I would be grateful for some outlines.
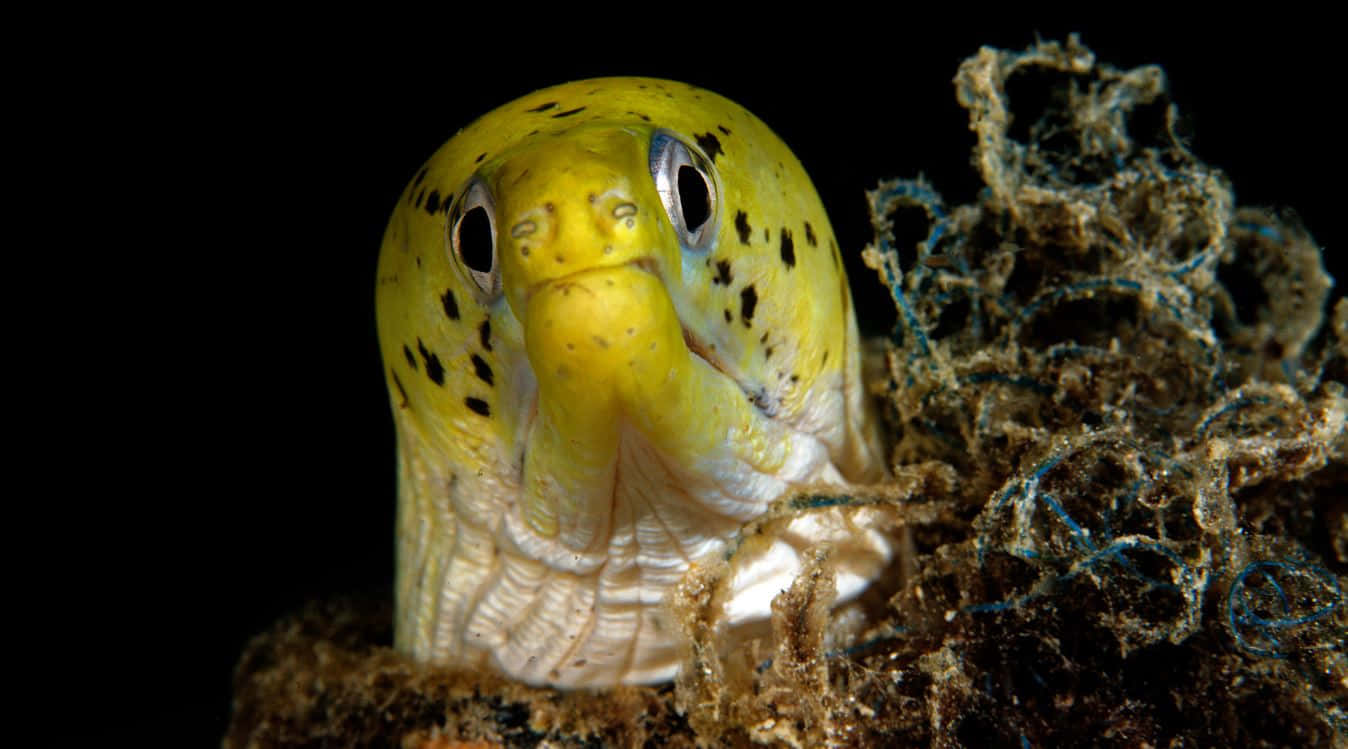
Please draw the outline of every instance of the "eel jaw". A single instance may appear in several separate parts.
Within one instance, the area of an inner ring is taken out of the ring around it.
[[[692,355],[702,360],[713,369],[735,384],[746,397],[747,401],[752,403],[765,418],[776,419],[780,410],[778,402],[768,395],[766,389],[762,387],[751,388],[748,383],[748,378],[733,368],[716,353],[714,345],[708,345],[684,324],[681,325],[685,345]]]
[[[749,519],[783,488],[780,478],[816,462],[813,448],[802,453],[792,444],[804,438],[776,419],[734,370],[679,317],[654,259],[642,259],[568,274],[530,287],[521,313],[526,351],[538,385],[538,411],[527,436],[522,476],[521,520],[540,541],[532,546],[552,560],[570,553],[593,553],[605,546],[623,483],[640,479],[617,476],[619,456],[627,441],[637,436],[682,482],[701,486],[716,497],[705,509],[724,518]]]

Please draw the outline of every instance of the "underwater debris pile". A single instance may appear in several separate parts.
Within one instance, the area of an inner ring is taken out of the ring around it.
[[[892,462],[901,481],[917,482],[901,504],[915,541],[917,570],[861,644],[828,655],[817,591],[807,574],[780,602],[769,666],[728,676],[699,657],[680,682],[691,723],[706,734],[802,745],[872,743],[968,745],[1167,742],[1180,736],[1207,743],[1326,742],[1348,728],[1348,658],[1345,654],[1343,463],[1348,406],[1342,382],[1344,304],[1335,309],[1336,330],[1323,331],[1323,313],[1332,282],[1309,235],[1295,223],[1264,210],[1237,207],[1224,175],[1196,159],[1180,139],[1160,68],[1119,70],[1101,64],[1074,39],[1014,53],[985,49],[962,65],[955,86],[978,139],[974,159],[986,186],[975,203],[950,208],[924,180],[888,181],[869,194],[876,237],[864,256],[888,288],[900,314],[889,345],[883,394],[897,435]],[[898,245],[893,226],[919,212],[927,235],[912,248]],[[1042,111],[1009,113],[1013,96],[1043,101]],[[713,652],[705,626],[691,628],[701,654]]]
[[[1312,237],[1293,220],[1266,210],[1238,207],[1226,178],[1186,149],[1160,68],[1112,69],[1071,38],[1016,53],[985,48],[961,65],[955,87],[978,139],[973,158],[986,186],[970,204],[950,206],[924,180],[888,181],[869,194],[876,238],[864,255],[890,291],[899,313],[876,388],[892,424],[894,482],[860,497],[791,497],[741,531],[742,539],[770,535],[798,515],[837,504],[866,505],[894,516],[912,550],[892,577],[854,605],[834,609],[828,549],[818,549],[794,584],[774,601],[771,625],[758,640],[728,642],[716,597],[735,559],[691,571],[678,590],[673,606],[690,644],[677,684],[591,693],[529,688],[486,674],[459,674],[417,666],[388,650],[387,609],[314,607],[256,639],[239,664],[229,746],[402,744],[481,739],[512,746],[737,745],[1341,745],[1348,741],[1348,615],[1343,596],[1348,563],[1348,302],[1340,301],[1324,323],[1331,282]],[[912,247],[895,240],[894,224],[917,217],[926,236]]]

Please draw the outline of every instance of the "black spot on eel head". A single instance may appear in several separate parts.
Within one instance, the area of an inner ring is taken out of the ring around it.
[[[460,313],[457,302],[452,290],[447,289],[441,299],[444,310],[448,318],[456,321],[460,319]]]
[[[757,294],[754,286],[750,285],[741,290],[741,318],[746,327],[751,327],[753,317],[758,300]]]
[[[492,351],[492,347],[490,339],[491,334],[490,323],[489,319],[483,321],[479,327],[480,340],[483,348],[487,351]]]
[[[393,382],[400,396],[401,401],[399,405],[400,410],[408,408],[409,403],[406,391],[396,373],[390,368],[390,374]]]
[[[437,354],[429,351],[419,337],[417,341],[418,346],[418,350],[421,355],[425,365],[425,369],[428,376],[436,385],[443,386],[444,380],[444,370]]]
[[[737,211],[734,221],[734,224],[742,244],[748,245],[750,241],[750,237],[752,230],[747,218],[747,214],[743,211]]]
[[[794,243],[790,231],[785,228],[781,228],[781,245],[780,252],[783,263],[789,268],[793,268],[795,264]]]
[[[698,144],[712,161],[715,161],[718,155],[722,152],[722,148],[718,138],[710,131],[706,133],[694,136]]]
[[[728,286],[732,282],[733,278],[728,260],[722,259],[717,262],[717,276],[713,278],[713,283],[717,283]]]
[[[474,367],[476,376],[491,387],[494,383],[494,374],[488,363],[478,354],[471,355],[471,361]]]

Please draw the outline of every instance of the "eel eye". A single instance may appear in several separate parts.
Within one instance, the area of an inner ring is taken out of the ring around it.
[[[500,290],[500,275],[497,262],[494,200],[485,184],[479,180],[474,180],[469,186],[461,203],[461,208],[450,230],[450,242],[455,256],[485,294],[493,295]]]
[[[711,165],[701,153],[673,134],[665,131],[657,131],[652,140],[649,162],[651,173],[662,202],[682,245],[688,250],[704,250],[710,247],[715,238],[718,213],[718,191]]]

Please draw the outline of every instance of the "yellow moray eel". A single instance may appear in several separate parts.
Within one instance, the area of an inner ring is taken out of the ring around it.
[[[535,92],[485,115],[458,133],[418,172],[400,200],[383,239],[376,294],[379,334],[400,448],[395,646],[419,660],[462,667],[490,667],[521,681],[567,687],[657,682],[673,677],[678,665],[677,632],[663,605],[668,591],[693,564],[721,558],[737,529],[779,498],[813,485],[873,481],[885,475],[881,450],[861,380],[858,334],[838,247],[820,200],[798,160],[758,118],[718,95],[683,84],[651,79],[613,78],[575,82]],[[789,585],[806,547],[823,541],[835,546],[840,597],[854,596],[892,555],[885,538],[836,510],[793,522],[780,539],[745,557],[732,574],[724,611],[731,626],[767,617],[772,596]]]

